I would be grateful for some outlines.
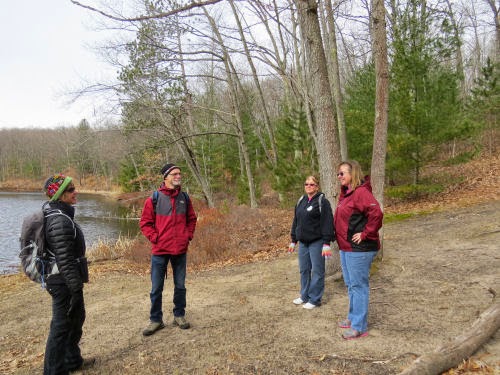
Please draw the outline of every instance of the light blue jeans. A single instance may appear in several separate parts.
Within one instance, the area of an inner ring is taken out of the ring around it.
[[[323,241],[320,238],[320,240],[307,244],[299,242],[299,249],[298,254],[300,277],[300,284],[301,288],[300,292],[301,298],[304,302],[308,302],[315,305],[320,305],[324,290],[325,260],[322,254]]]
[[[361,252],[349,252],[340,250],[340,256],[341,264],[344,281],[348,289],[349,305],[348,319],[351,321],[351,328],[361,332],[367,331],[368,327],[369,288],[369,274],[370,268],[377,251]]]

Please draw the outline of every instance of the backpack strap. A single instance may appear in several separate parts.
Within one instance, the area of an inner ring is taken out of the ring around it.
[[[319,211],[321,215],[322,205],[322,200],[324,196],[324,193],[320,193],[319,198],[318,197]],[[297,208],[299,204],[305,196],[306,195],[302,195],[298,200],[296,204],[296,208]]]
[[[152,197],[153,211],[156,216],[156,208],[158,200],[159,193],[158,190],[155,190],[153,193],[151,199]]]
[[[296,208],[297,208],[299,204],[305,196],[306,195],[302,195],[301,198],[300,196],[296,204]]]
[[[55,216],[56,215],[60,215],[64,216],[71,222],[73,229],[73,239],[76,239],[77,233],[75,223],[71,217],[64,213],[59,209],[51,209],[46,215],[44,211],[44,221],[43,223],[44,227],[44,231],[47,217]],[[50,256],[55,257],[54,253],[47,247],[46,246],[45,250]],[[43,254],[44,258],[47,254]]]

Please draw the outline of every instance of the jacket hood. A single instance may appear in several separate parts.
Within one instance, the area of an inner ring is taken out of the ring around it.
[[[371,193],[372,191],[372,189],[370,177],[369,175],[366,175],[360,187],[364,187],[370,191]]]
[[[361,185],[356,188],[364,188],[368,190],[370,192],[372,192],[372,188],[369,175],[365,175],[363,180],[362,181]],[[341,186],[340,198],[353,192],[351,189],[350,191],[348,186]]]

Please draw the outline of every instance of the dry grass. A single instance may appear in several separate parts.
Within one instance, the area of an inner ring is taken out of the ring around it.
[[[290,212],[277,209],[264,209],[250,210],[245,207],[233,207],[226,214],[217,209],[202,208],[197,212],[198,221],[194,238],[189,247],[188,268],[192,270],[198,270],[225,267],[230,264],[242,264],[261,259],[268,259],[284,253],[283,249],[289,240],[289,233],[292,216]],[[120,240],[120,244],[114,244],[108,241],[101,241],[89,251],[89,260],[94,261],[100,261],[108,259],[123,259],[128,262],[134,263],[142,269],[147,270],[145,266],[149,266],[151,254],[151,245],[142,235],[133,240]]]
[[[113,260],[124,257],[127,258],[132,254],[135,244],[138,241],[135,239],[131,239],[120,236],[116,241],[101,239],[89,249],[87,251],[87,256],[90,262],[94,261]]]

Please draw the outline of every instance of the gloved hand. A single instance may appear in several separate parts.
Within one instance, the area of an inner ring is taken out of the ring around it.
[[[296,244],[293,242],[291,242],[289,246],[287,251],[289,252],[287,253],[293,253],[295,249]]]
[[[332,257],[332,253],[330,245],[326,244],[324,244],[322,248],[322,256],[326,258],[324,259],[328,259]]]
[[[83,289],[79,291],[71,294],[70,305],[67,314],[67,316],[71,316],[76,309],[77,309],[82,305],[83,305],[84,300],[83,299]]]

